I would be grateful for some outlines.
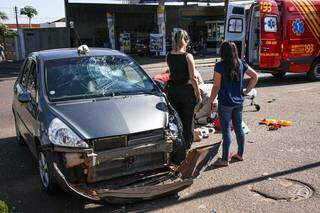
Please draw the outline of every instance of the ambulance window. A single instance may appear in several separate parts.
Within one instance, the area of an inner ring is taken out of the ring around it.
[[[235,33],[242,33],[243,27],[243,20],[239,18],[231,18],[230,20],[229,18],[228,28],[228,32]]]
[[[234,7],[232,11],[233,14],[244,15],[244,8],[240,7]]]
[[[267,16],[265,17],[264,18],[264,31],[267,32],[277,32],[277,18],[273,16]]]

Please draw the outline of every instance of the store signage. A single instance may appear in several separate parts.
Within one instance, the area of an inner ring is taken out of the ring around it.
[[[163,50],[164,39],[164,35],[162,34],[150,34],[150,43],[149,48],[150,46],[150,52],[162,52]]]

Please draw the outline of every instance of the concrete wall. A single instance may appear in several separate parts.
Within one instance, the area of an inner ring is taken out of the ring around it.
[[[66,27],[66,23],[64,22],[46,22],[48,23],[44,23],[40,24],[40,28],[46,28],[61,27]]]
[[[64,48],[70,47],[70,33],[68,29],[69,28],[44,28],[40,29],[19,29],[18,31],[19,41],[19,45],[21,53],[22,58],[26,57],[29,53],[37,51],[49,49]]]

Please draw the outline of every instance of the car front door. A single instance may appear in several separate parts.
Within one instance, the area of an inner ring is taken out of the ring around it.
[[[39,113],[38,106],[38,90],[37,82],[38,84],[37,78],[38,74],[37,70],[37,65],[36,60],[32,58],[32,59],[28,76],[26,88],[27,88],[27,92],[31,94],[31,100],[25,106],[25,111],[24,118],[25,118],[28,131],[28,135],[30,139],[29,142],[29,147],[33,154],[36,155],[37,153],[35,141],[36,136],[39,135],[38,132],[39,128],[38,121],[38,111]]]
[[[28,132],[25,118],[25,114],[26,112],[25,107],[26,103],[24,103],[19,100],[19,96],[27,91],[27,88],[26,90],[28,76],[30,69],[31,63],[31,59],[27,58],[23,64],[21,74],[16,83],[14,86],[14,92],[15,98],[14,96],[13,106],[16,125],[25,141],[28,142]]]
[[[34,136],[36,135],[37,126],[37,112],[38,104],[37,81],[37,66],[36,62],[34,58],[31,57],[25,60],[21,76],[18,80],[14,87],[15,98],[14,103],[15,117],[17,126],[21,134],[27,143],[34,155],[35,151]],[[29,93],[31,98],[29,102],[22,102],[18,99],[21,94],[26,94]]]

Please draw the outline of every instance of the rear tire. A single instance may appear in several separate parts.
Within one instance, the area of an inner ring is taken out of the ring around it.
[[[311,81],[319,81],[320,79],[320,59],[317,59],[313,64],[311,68],[307,74],[307,78]]]
[[[39,173],[41,184],[45,192],[46,192],[49,194],[55,194],[60,191],[60,190],[59,186],[55,183],[55,179],[53,174],[54,170],[53,165],[52,155],[51,153],[40,150],[39,149],[38,156],[38,165]]]
[[[278,72],[276,73],[272,73],[273,77],[278,78],[279,78],[279,79],[284,77],[286,73],[287,72]]]

